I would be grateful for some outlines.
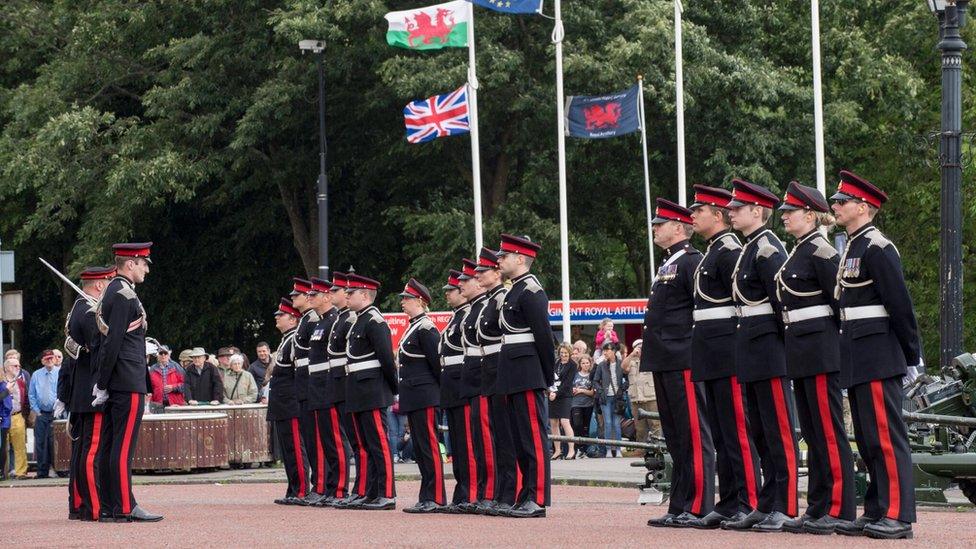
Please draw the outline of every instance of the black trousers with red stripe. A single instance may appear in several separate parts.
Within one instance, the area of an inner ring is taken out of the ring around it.
[[[521,487],[520,473],[517,461],[515,444],[509,411],[509,395],[495,394],[488,397],[489,403],[489,421],[493,437],[495,474],[494,495],[493,499],[499,503],[514,505],[518,497],[518,492]]]
[[[470,399],[470,429],[474,443],[474,455],[477,468],[477,492],[479,500],[484,499],[493,500],[495,496],[496,474],[494,441],[490,419],[490,404],[488,396],[479,395]]]
[[[355,469],[356,476],[350,488],[352,493],[359,497],[366,497],[367,493],[367,486],[369,475],[370,462],[365,440],[355,413],[350,412],[343,415],[350,421],[352,435],[347,437],[349,439],[351,446],[355,448],[354,453],[356,466]]]
[[[912,473],[911,453],[906,426],[901,416],[903,396],[900,376],[856,385],[848,389],[856,440],[859,452],[868,469],[869,483],[865,496],[864,511],[866,516],[879,519],[885,517],[906,522],[916,522],[914,483]]]
[[[69,469],[69,511],[81,513],[86,517],[96,521],[101,509],[98,485],[99,473],[99,464],[96,458],[102,442],[102,427],[105,415],[101,412],[93,413],[72,413],[70,417],[71,455]]]
[[[729,518],[739,511],[748,513],[758,506],[758,482],[760,478],[759,457],[753,442],[746,408],[744,388],[738,382],[736,376],[702,382],[707,404],[707,414],[713,442],[716,449],[716,465],[719,483],[719,499],[713,509]]]
[[[778,511],[792,517],[798,515],[797,475],[798,469],[798,455],[796,435],[790,411],[794,406],[793,395],[789,381],[785,376],[745,383],[750,424],[761,463],[763,481],[758,497],[758,510],[767,513]]]
[[[367,455],[368,463],[366,470],[366,497],[370,499],[396,497],[392,450],[389,444],[389,420],[385,411],[381,409],[374,409],[355,413],[355,420],[360,436],[360,443],[363,447]],[[357,460],[357,470],[359,465]]]
[[[322,447],[322,438],[318,430],[318,424],[315,411],[306,409],[306,401],[302,401],[299,421],[301,428],[303,441],[310,471],[310,486],[309,491],[324,495],[325,485],[325,458]]]
[[[322,493],[332,497],[343,498],[348,495],[350,464],[350,455],[345,431],[341,419],[341,415],[336,406],[314,411],[324,464],[324,475],[320,474],[324,480]]]
[[[128,515],[137,504],[132,491],[131,474],[131,465],[135,450],[139,431],[144,411],[145,395],[140,393],[109,391],[109,397],[104,406],[99,454],[100,475],[102,480],[100,487],[101,515]]]
[[[440,505],[446,505],[446,492],[444,484],[444,478],[443,461],[437,435],[438,424],[436,419],[437,409],[433,407],[426,408],[409,412],[407,417],[413,443],[414,456],[421,474],[421,484],[419,496],[419,502],[432,501]]]
[[[508,395],[509,413],[518,464],[523,480],[516,503],[519,505],[528,501],[532,501],[541,506],[547,506],[551,504],[550,486],[551,478],[549,455],[549,440],[546,428],[546,418],[543,390],[537,389]]]
[[[677,514],[688,512],[701,517],[713,510],[715,462],[711,435],[707,420],[704,391],[701,385],[691,380],[691,369],[653,373],[655,390],[662,428],[668,450],[672,457],[674,465],[668,513]]]
[[[300,418],[296,417],[275,421],[275,428],[282,451],[282,455],[287,481],[286,497],[305,498],[309,492],[309,466],[304,444]]]
[[[808,447],[808,484],[807,497],[808,507],[805,514],[818,518],[827,515],[851,521],[856,518],[853,456],[844,426],[842,396],[838,373],[834,372],[793,380],[798,419],[802,435]]]
[[[456,482],[451,502],[453,504],[466,503],[473,503],[477,501],[477,467],[473,457],[474,451],[474,445],[471,432],[468,427],[470,423],[470,404],[446,409],[449,434],[449,442],[451,449],[453,475]]]

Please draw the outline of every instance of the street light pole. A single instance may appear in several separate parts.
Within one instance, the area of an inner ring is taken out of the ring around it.
[[[319,163],[320,170],[317,185],[318,235],[318,276],[323,279],[329,280],[328,222],[328,182],[326,169],[327,147],[325,125],[325,92],[323,58],[324,54],[324,41],[316,40],[304,40],[299,43],[301,51],[312,51],[316,56],[316,61],[318,77],[319,131],[320,148]]]

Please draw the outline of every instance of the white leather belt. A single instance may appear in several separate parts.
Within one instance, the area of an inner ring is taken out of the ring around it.
[[[793,323],[816,318],[829,317],[833,315],[833,309],[827,305],[819,305],[815,306],[811,306],[790,311],[782,311],[784,324],[788,325]]]
[[[458,365],[463,363],[464,355],[459,354],[457,355],[447,356],[443,356],[441,359],[442,366],[447,366]]]
[[[501,342],[496,344],[488,345],[481,347],[482,356],[488,356],[496,354],[500,352],[502,346]]]
[[[466,347],[464,352],[464,356],[473,357],[481,357],[482,355],[480,347]]]
[[[739,307],[739,317],[750,317],[775,314],[770,302],[752,306],[747,305]]]
[[[738,316],[736,308],[732,306],[726,306],[722,307],[718,307],[696,310],[693,311],[693,318],[696,322],[701,321],[723,319],[729,319]]]
[[[307,367],[309,363],[309,361],[307,357],[305,358],[300,358],[296,359],[295,364],[295,366],[300,368],[303,367]]]
[[[373,369],[377,369],[381,367],[380,361],[376,360],[371,360],[363,362],[348,364],[347,367],[347,372],[350,373],[366,370]]]
[[[849,307],[842,308],[840,312],[841,320],[846,321],[876,318],[881,318],[888,317],[889,313],[883,305],[867,305],[869,306]]]
[[[326,361],[327,362],[315,363],[309,364],[308,369],[309,373],[316,373],[321,371],[325,371],[330,369],[330,362]]]
[[[345,366],[347,363],[347,357],[340,357],[338,358],[330,358],[329,363],[332,368]]]
[[[530,333],[523,333],[521,334],[505,334],[503,337],[503,344],[531,343],[534,343],[535,341],[534,335]]]

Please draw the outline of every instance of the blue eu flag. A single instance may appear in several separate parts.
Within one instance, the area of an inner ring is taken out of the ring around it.
[[[475,4],[492,10],[506,13],[525,14],[540,13],[542,9],[542,0],[469,0]]]
[[[613,137],[638,131],[640,127],[638,107],[640,98],[639,86],[635,85],[628,89],[599,96],[569,96],[567,103],[567,134],[575,137],[596,139]]]

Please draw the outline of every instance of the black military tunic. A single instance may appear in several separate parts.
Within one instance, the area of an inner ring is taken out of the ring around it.
[[[460,395],[468,399],[469,405],[469,428],[473,441],[474,456],[477,472],[477,500],[492,500],[494,496],[495,476],[493,439],[491,434],[488,399],[482,394],[483,371],[482,364],[484,359],[483,352],[478,339],[478,328],[482,313],[487,304],[487,293],[482,293],[470,301],[470,308],[462,322],[462,335],[465,351],[465,358],[462,366]]]
[[[330,307],[328,311],[320,315],[316,312],[318,319],[309,330],[307,359],[309,364],[303,369],[308,373],[305,412],[314,423],[314,438],[310,441],[306,441],[306,452],[309,457],[312,474],[312,490],[317,494],[325,494],[335,497],[335,487],[330,487],[328,475],[338,466],[335,450],[335,443],[341,441],[333,425],[326,401],[328,397],[330,377],[328,369],[328,339],[330,330],[338,315],[337,309]],[[315,451],[308,451],[311,446],[315,446]]]
[[[443,463],[440,452],[438,434],[437,407],[440,401],[440,382],[441,366],[438,352],[439,334],[434,324],[425,313],[412,317],[398,347],[399,375],[399,411],[407,415],[417,463],[421,473],[420,502],[431,501],[439,505],[446,505],[446,493],[444,482]]]
[[[309,491],[308,476],[308,459],[302,439],[303,435],[299,419],[301,415],[301,406],[297,398],[295,365],[296,361],[296,347],[295,343],[296,329],[291,329],[284,333],[275,355],[275,364],[270,383],[268,410],[268,418],[275,421],[275,427],[282,453],[288,483],[286,497],[303,498],[307,496]]]
[[[461,396],[461,371],[464,359],[464,344],[462,339],[463,321],[470,308],[470,303],[454,308],[452,318],[442,333],[439,348],[441,357],[440,396],[440,407],[446,411],[452,460],[452,470],[456,482],[451,504],[477,503],[477,470],[474,455],[474,445],[470,428],[470,404],[468,399]]]
[[[916,518],[911,456],[906,426],[901,417],[903,396],[901,381],[908,367],[920,364],[918,329],[911,298],[906,286],[899,254],[894,245],[875,227],[869,224],[850,234],[845,252],[840,261],[836,292],[841,312],[841,370],[848,389],[858,449],[869,471],[870,482],[864,504],[865,515],[871,518],[886,518],[913,523]]]
[[[299,320],[294,340],[295,350],[295,389],[297,398],[302,410],[299,420],[302,430],[306,453],[310,461],[312,487],[320,485],[322,480],[318,478],[318,469],[315,465],[325,460],[318,450],[315,414],[308,407],[309,375],[308,367],[310,339],[315,326],[320,319],[316,311],[310,308],[304,312]]]
[[[345,406],[347,377],[346,370],[347,359],[346,355],[347,335],[357,317],[356,313],[345,307],[338,310],[338,314],[328,335],[329,376],[330,380],[324,400],[325,404],[336,410],[342,429],[340,434],[344,439],[355,460],[359,463],[366,464],[368,459],[364,448],[359,442],[353,414],[349,413]],[[356,481],[350,484],[350,488],[359,497],[365,497],[366,491],[365,465],[356,467]]]

